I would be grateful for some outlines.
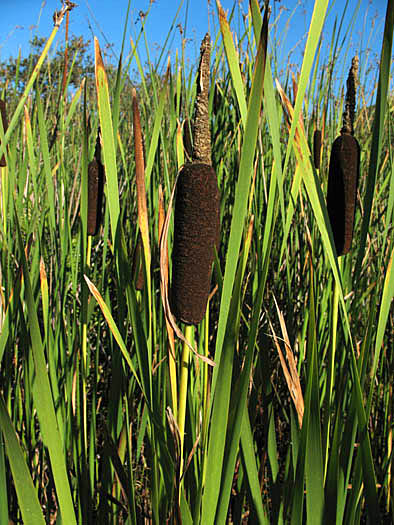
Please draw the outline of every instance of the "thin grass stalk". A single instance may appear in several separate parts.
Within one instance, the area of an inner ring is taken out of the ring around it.
[[[175,351],[174,331],[167,318],[165,320],[168,337],[168,348],[169,370],[170,382],[172,405],[172,409],[175,420],[177,420],[178,409],[177,386],[177,375]],[[159,217],[158,218],[158,233],[159,247],[160,245],[161,239],[163,232],[165,218],[164,203],[164,198],[161,184],[159,185],[158,198]],[[168,283],[168,250],[166,246],[165,251],[165,266],[164,270],[166,279]]]
[[[393,392],[392,383],[390,383],[389,388],[389,393],[388,395],[389,399],[388,404],[389,408],[388,421],[388,427],[389,429],[387,441],[387,455],[389,459],[388,469],[387,476],[387,486],[386,509],[387,513],[389,513],[391,504],[392,494],[393,489],[394,489],[392,477],[392,468],[394,460],[392,456],[393,446],[393,432],[392,419],[393,409],[392,411],[393,403]]]
[[[89,210],[92,201],[91,188],[89,188],[88,144],[87,98],[86,86],[84,90],[83,132],[82,155],[81,194],[81,211],[82,233],[81,248],[82,270],[81,274],[84,275],[90,267],[90,262],[92,241],[89,232],[92,229],[90,224],[91,220]],[[82,432],[81,457],[88,458],[88,426],[87,403],[87,330],[88,308],[88,290],[85,281],[82,281],[81,336],[81,362],[82,368],[81,372],[82,390]],[[84,470],[84,465],[81,469]]]
[[[8,211],[7,213],[8,207],[8,195],[9,191],[8,189],[9,185],[8,183],[9,179],[8,174],[8,167],[6,166],[4,167],[0,167],[1,177],[1,204],[2,218],[4,235],[7,236],[7,223]]]
[[[0,433],[0,523],[5,523],[5,524],[9,521],[8,510],[7,479],[6,476],[7,469],[6,471],[5,450],[5,445],[3,435],[4,434]]]

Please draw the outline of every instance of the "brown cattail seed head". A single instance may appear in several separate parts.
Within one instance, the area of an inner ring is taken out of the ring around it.
[[[144,256],[143,251],[143,247],[142,240],[140,232],[139,232],[136,246],[134,252],[132,269],[132,273],[135,285],[136,290],[143,290],[145,282],[144,270],[143,261]]]
[[[222,101],[222,94],[219,87],[218,83],[216,81],[214,91],[213,107],[213,111],[215,115],[217,114],[220,108]]]
[[[313,140],[313,151],[314,165],[316,169],[320,169],[321,149],[321,130],[317,129],[314,131]]]
[[[219,248],[220,225],[219,204],[219,193],[216,175],[211,165],[200,163],[191,163],[184,166],[179,175],[175,208],[174,239],[172,258],[172,275],[171,304],[172,310],[177,319],[187,324],[197,324],[204,318],[210,289],[212,265],[214,257],[214,247]]]
[[[327,207],[337,252],[338,256],[346,254],[350,249],[353,234],[356,198],[360,161],[360,149],[357,139],[350,134],[344,133],[333,142],[330,160],[327,199]]]
[[[87,231],[88,235],[96,235],[98,231],[101,222],[102,202],[104,175],[104,168],[100,161],[94,158],[88,165],[88,226]]]
[[[341,135],[333,142],[330,160],[327,199],[327,207],[338,256],[347,254],[350,249],[353,233],[357,191],[360,163],[360,149],[357,139],[353,136],[356,99],[356,88],[359,60],[357,56],[352,59],[352,64],[348,74],[346,100]]]
[[[3,127],[4,133],[5,133],[8,127],[8,125],[6,113],[6,106],[4,101],[0,99],[0,110]],[[0,166],[5,168],[6,164],[4,153],[0,160]]]
[[[88,210],[87,233],[92,236],[97,234],[101,223],[103,192],[104,180],[105,176],[104,167],[101,162],[100,157],[100,149],[99,132],[98,132],[96,144],[95,155],[93,159],[88,166]]]
[[[190,119],[186,118],[183,124],[183,143],[185,152],[188,159],[191,160],[192,158],[193,145],[192,142],[192,123]]]

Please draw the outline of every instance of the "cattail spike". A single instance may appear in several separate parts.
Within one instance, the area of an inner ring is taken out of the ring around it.
[[[98,128],[96,140],[94,157],[95,157],[96,160],[101,161],[101,143],[100,138],[101,130],[100,125]]]
[[[132,273],[135,285],[135,289],[140,291],[143,290],[145,282],[144,270],[143,261],[143,246],[142,242],[141,233],[139,232],[136,246],[134,252],[133,258]]]
[[[338,256],[347,254],[350,249],[353,235],[357,188],[359,175],[360,155],[360,148],[358,142],[355,137],[348,133],[342,133],[333,143],[330,160],[328,185],[327,200],[327,207],[337,252]]]
[[[187,324],[198,324],[204,317],[210,290],[212,266],[215,246],[219,252],[220,228],[220,198],[216,174],[211,165],[211,150],[210,127],[208,108],[210,52],[210,38],[208,33],[202,41],[194,118],[192,163],[186,163],[181,170],[178,177],[174,225],[174,238],[172,258],[171,308],[177,319]]]
[[[183,124],[183,142],[184,148],[186,155],[187,160],[191,162],[192,156],[193,147],[192,132],[192,124],[190,121],[190,119],[186,118]]]
[[[200,51],[200,60],[197,84],[197,91],[195,107],[194,124],[193,160],[193,161],[202,162],[211,166],[211,148],[210,123],[208,109],[209,88],[210,76],[210,56],[211,46],[209,33],[207,33],[202,41]]]
[[[343,126],[340,133],[348,133],[352,135],[354,134],[354,121],[356,102],[356,89],[358,73],[359,61],[358,56],[355,56],[352,60],[352,64],[348,74],[347,83],[347,88],[345,104],[345,110],[343,116]]]
[[[6,105],[4,100],[0,100],[0,112],[3,126],[4,134],[7,130],[8,126],[8,124],[6,112]],[[5,155],[3,153],[3,155],[0,160],[0,167],[5,167],[6,165]]]
[[[314,132],[313,139],[313,151],[314,165],[316,169],[320,169],[321,153],[321,139],[322,133],[320,129],[316,129]]]
[[[101,150],[99,134],[100,132],[100,128],[98,129],[95,152],[95,156],[88,166],[88,206],[87,229],[87,233],[92,236],[97,235],[101,223],[102,213],[102,209],[103,191],[105,175],[104,167],[101,161]]]
[[[354,121],[356,102],[356,89],[359,60],[356,55],[352,61],[347,81],[347,90],[341,135],[333,142],[330,160],[327,197],[327,207],[336,247],[337,255],[345,255],[350,250],[353,234],[357,192],[360,164],[360,147],[357,140],[353,135],[354,131]]]

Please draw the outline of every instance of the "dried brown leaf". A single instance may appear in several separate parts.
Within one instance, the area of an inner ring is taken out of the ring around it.
[[[276,307],[281,328],[283,340],[285,344],[286,355],[289,366],[288,368],[279,344],[278,338],[270,321],[271,330],[273,334],[274,340],[279,356],[282,368],[290,394],[295,406],[297,413],[300,429],[302,425],[304,410],[304,400],[301,385],[293,352],[291,347],[285,322],[283,315],[278,306],[276,299],[274,298]]]
[[[138,222],[142,239],[147,267],[147,272],[150,265],[151,257],[149,235],[149,225],[146,196],[145,173],[142,132],[137,97],[135,89],[133,89],[132,95],[133,122],[135,151],[136,173],[137,199],[138,215]]]

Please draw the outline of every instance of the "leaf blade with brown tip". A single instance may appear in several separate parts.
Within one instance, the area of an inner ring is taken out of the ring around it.
[[[99,44],[96,36],[94,40],[95,50],[95,71],[96,87],[100,124],[102,139],[102,146],[107,185],[107,195],[111,226],[112,241],[114,245],[117,232],[120,211],[116,156],[116,150],[115,146],[112,122],[112,114],[110,105],[109,90],[108,82]]]

